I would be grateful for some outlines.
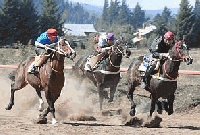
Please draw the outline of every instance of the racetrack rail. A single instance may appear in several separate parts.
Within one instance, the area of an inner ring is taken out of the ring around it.
[[[186,70],[179,70],[179,74],[194,75],[200,75],[200,71],[196,71]],[[19,66],[13,65],[0,65],[0,68],[7,69],[15,69]],[[126,72],[127,70],[127,68],[123,67],[121,67],[120,70],[120,72]],[[65,66],[64,70],[65,69],[66,70],[70,70],[73,68],[70,66]]]

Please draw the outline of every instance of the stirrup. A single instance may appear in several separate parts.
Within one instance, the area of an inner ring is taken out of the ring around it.
[[[36,66],[33,66],[30,71],[29,73],[36,74],[34,73],[39,73],[39,72]]]
[[[85,66],[85,70],[93,71],[92,70],[92,68],[90,64],[86,64]]]

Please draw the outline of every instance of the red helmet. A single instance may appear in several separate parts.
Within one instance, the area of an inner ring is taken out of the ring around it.
[[[53,29],[51,28],[47,30],[47,35],[49,36],[56,37],[58,34],[56,29]]]
[[[164,38],[167,39],[174,39],[174,34],[170,31],[169,31],[165,33]]]

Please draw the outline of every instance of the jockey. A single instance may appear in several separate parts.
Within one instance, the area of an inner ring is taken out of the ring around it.
[[[47,61],[50,56],[50,54],[52,51],[47,48],[44,48],[53,43],[57,43],[58,41],[58,34],[57,30],[53,28],[49,28],[46,32],[44,32],[39,36],[35,42],[35,49],[37,56],[35,57],[35,61],[31,68],[28,72],[33,73],[38,73],[39,69],[40,66],[46,61]]]
[[[92,71],[93,67],[95,67],[96,64],[106,55],[107,51],[111,49],[110,45],[111,46],[113,45],[117,42],[116,41],[114,37],[114,34],[112,33],[108,33],[107,35],[105,34],[106,35],[101,35],[97,34],[95,35],[94,40],[96,52],[97,53],[87,58],[87,61],[85,65],[85,70],[89,70]]]
[[[165,35],[155,39],[154,40],[152,44],[150,49],[149,49],[152,55],[152,58],[156,59],[152,61],[150,65],[151,66],[148,66],[144,76],[143,81],[141,85],[144,89],[147,89],[149,86],[150,80],[150,76],[152,72],[153,72],[155,68],[159,68],[160,67],[156,64],[163,64],[163,61],[160,62],[160,60],[169,56],[168,52],[171,47],[175,42],[174,38],[174,34],[170,31],[169,31],[165,33]]]

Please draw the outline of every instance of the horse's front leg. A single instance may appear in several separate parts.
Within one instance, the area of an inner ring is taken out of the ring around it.
[[[162,102],[158,100],[156,100],[156,102],[158,109],[157,110],[158,114],[162,114],[162,110],[163,110],[162,106]]]
[[[114,98],[114,95],[116,91],[116,84],[115,86],[111,86],[110,89],[110,98],[108,102],[112,102]]]
[[[158,99],[157,99],[155,94],[151,94],[151,103],[150,114],[150,118],[155,110],[155,106],[156,102]]]
[[[127,97],[131,103],[131,109],[129,113],[131,116],[135,116],[136,110],[135,112],[136,105],[133,100],[133,93],[135,89],[135,87],[131,85],[131,87],[130,85],[128,89],[129,89],[127,96]]]
[[[41,95],[41,90],[40,89],[36,89],[37,94],[39,98],[39,110],[41,113],[44,109],[44,102]]]
[[[172,96],[171,94],[168,98],[168,107],[169,105],[168,111],[168,115],[169,115],[173,114],[174,110],[173,112],[173,102],[174,104],[175,95],[173,94]]]

